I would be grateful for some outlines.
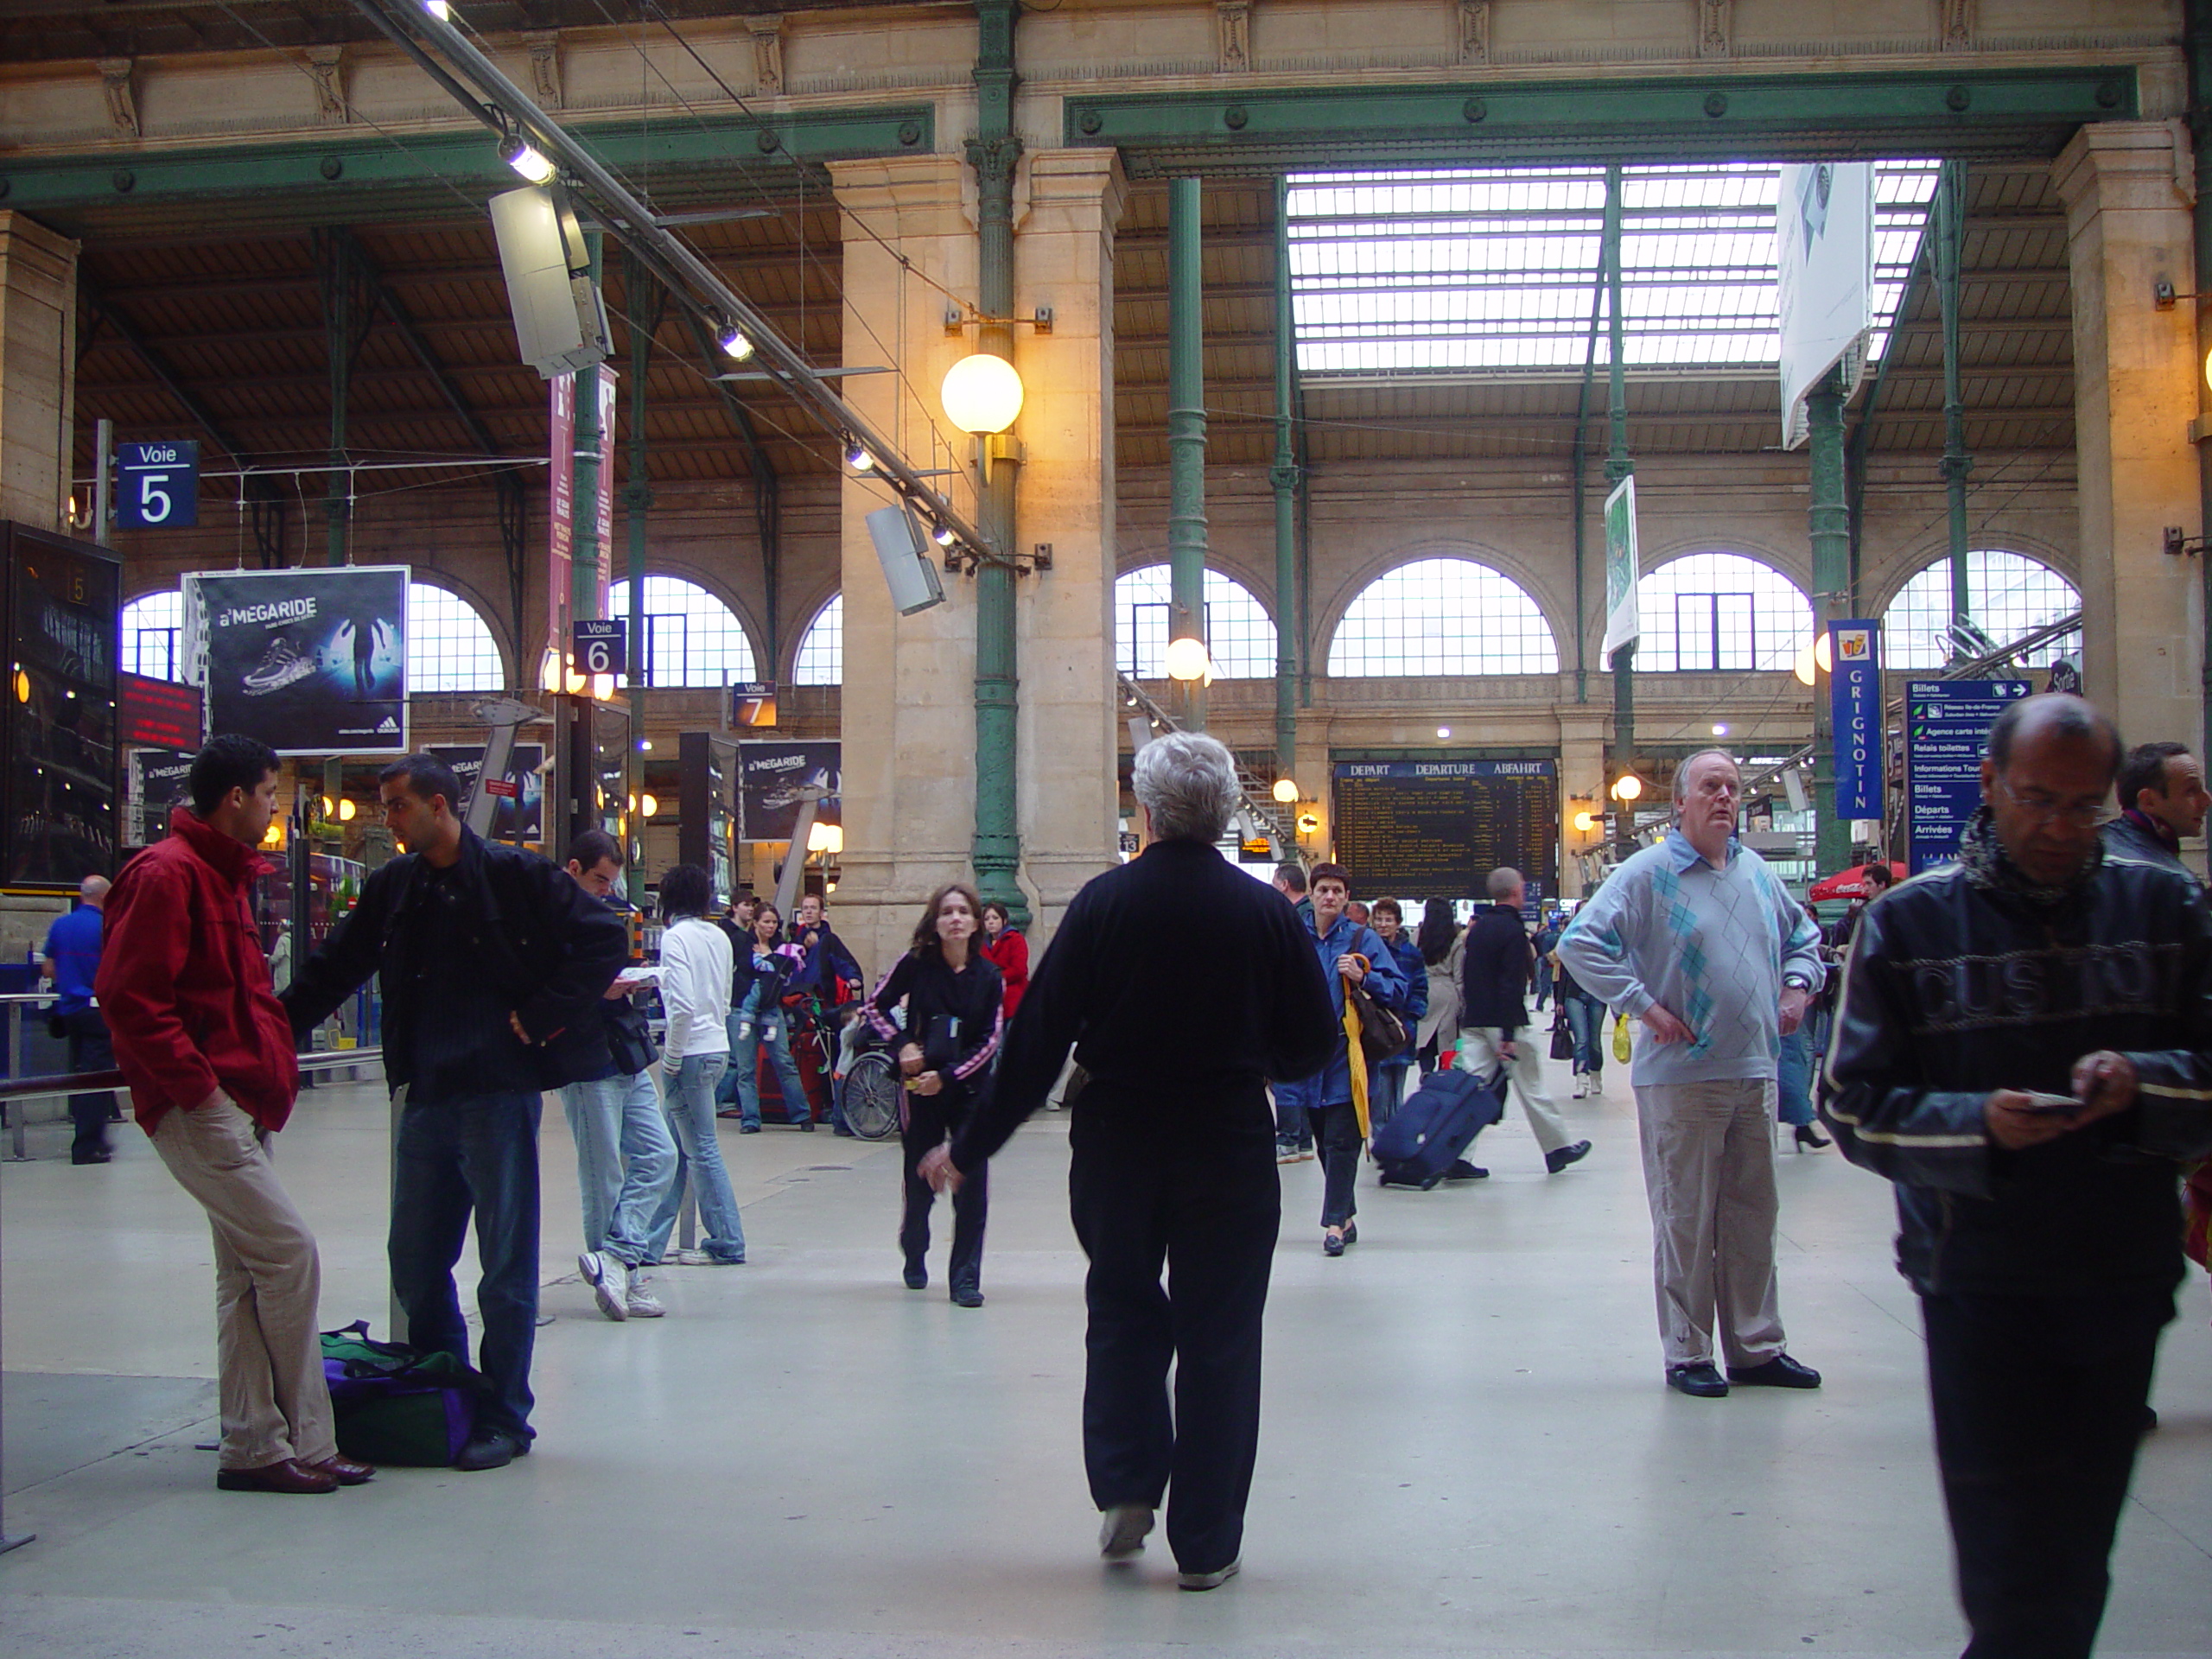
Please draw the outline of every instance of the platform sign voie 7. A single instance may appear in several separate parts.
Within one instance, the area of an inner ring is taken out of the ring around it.
[[[118,444],[116,453],[117,493],[114,517],[117,527],[125,529],[191,528],[196,526],[199,474],[199,443],[194,440]]]

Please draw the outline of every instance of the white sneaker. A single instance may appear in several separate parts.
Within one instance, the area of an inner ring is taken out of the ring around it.
[[[1133,1503],[1113,1505],[1104,1512],[1100,1535],[1100,1556],[1109,1563],[1128,1562],[1143,1552],[1145,1537],[1154,1529],[1154,1510],[1151,1506]]]
[[[1573,1075],[1573,1098],[1580,1100],[1586,1097],[1588,1091],[1588,1080],[1586,1074],[1577,1071]]]
[[[1588,1097],[1599,1098],[1603,1096],[1602,1075],[1596,1072],[1586,1073]]]
[[[1179,1588],[1186,1591],[1207,1591],[1217,1587],[1241,1572],[1241,1558],[1217,1570],[1200,1573],[1183,1572],[1179,1574]]]
[[[628,1280],[626,1300],[628,1316],[633,1319],[656,1319],[664,1317],[666,1313],[665,1306],[646,1287],[646,1277],[641,1269],[631,1269]]]
[[[680,1249],[670,1253],[665,1259],[669,1264],[681,1266],[696,1266],[713,1265],[714,1259],[704,1249]]]
[[[620,1323],[629,1318],[627,1266],[605,1252],[587,1251],[577,1257],[579,1270],[584,1282],[590,1286],[600,1310],[609,1319]]]

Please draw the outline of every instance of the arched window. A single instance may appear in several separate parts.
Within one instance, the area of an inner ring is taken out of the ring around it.
[[[182,617],[181,593],[174,590],[144,594],[124,606],[120,620],[121,665],[124,671],[158,679],[182,683],[185,665],[178,659]]]
[[[1354,600],[1337,629],[1326,662],[1332,677],[1375,677],[1551,673],[1559,668],[1554,635],[1532,598],[1512,580],[1494,570],[1460,558],[1429,558],[1403,565],[1378,578]]]
[[[458,594],[430,583],[410,580],[407,597],[407,687],[410,694],[474,692],[505,690],[505,671],[494,636],[473,605]]]
[[[1275,673],[1276,631],[1266,610],[1249,590],[1227,575],[1208,569],[1203,588],[1206,639],[1220,678],[1267,678]],[[1170,566],[1160,563],[1119,575],[1115,585],[1116,664],[1120,671],[1141,680],[1165,677],[1164,656],[1171,635],[1172,606]]]
[[[801,639],[795,658],[793,681],[798,685],[842,685],[842,593],[833,595],[817,613]]]
[[[2066,579],[2032,558],[2002,550],[1975,550],[1967,555],[1968,616],[1996,644],[2002,645],[2082,607],[2079,592]],[[1884,655],[1886,668],[1938,669],[1948,662],[1948,633],[1952,610],[1949,561],[1945,556],[1916,574],[1893,599],[1884,617]],[[2062,639],[2021,657],[2023,666],[2044,666],[2078,645]]]
[[[672,576],[648,575],[644,578],[644,649],[632,645],[632,674],[644,670],[643,684],[664,687],[718,687],[728,680],[750,681],[758,678],[753,647],[739,620],[720,600],[694,583]],[[629,584],[626,579],[611,584],[607,607],[610,617],[626,618],[630,615]]]
[[[1754,559],[1730,553],[1699,553],[1675,559],[1642,576],[1638,584],[1639,638],[1633,664],[1638,671],[1789,671],[1812,634],[1813,613],[1806,597],[1789,578]]]

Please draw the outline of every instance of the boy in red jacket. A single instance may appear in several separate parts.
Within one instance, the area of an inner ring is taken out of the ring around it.
[[[139,1123],[180,1185],[208,1211],[216,1263],[221,1445],[217,1484],[221,1490],[320,1494],[368,1480],[375,1471],[338,1454],[318,1333],[319,1263],[315,1239],[280,1184],[261,1141],[287,1121],[297,1088],[297,1069],[289,1019],[276,999],[252,916],[248,889],[263,866],[255,851],[276,809],[278,759],[266,745],[238,735],[214,737],[195,759],[189,777],[191,807],[173,810],[169,836],[124,866],[108,896],[105,943],[95,988]]]

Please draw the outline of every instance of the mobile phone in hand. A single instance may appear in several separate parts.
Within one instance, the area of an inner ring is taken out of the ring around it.
[[[2015,1109],[2020,1111],[2041,1115],[2068,1116],[2077,1114],[2085,1109],[2085,1103],[2071,1096],[2053,1094],[2038,1091],[2024,1091],[2026,1099]]]

